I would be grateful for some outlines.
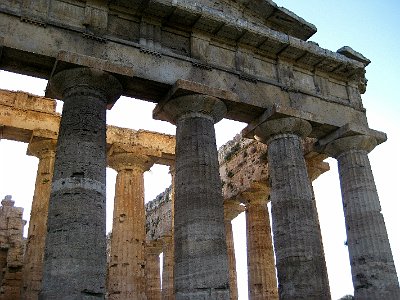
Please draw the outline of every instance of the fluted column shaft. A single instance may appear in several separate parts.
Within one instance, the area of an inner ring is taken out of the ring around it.
[[[189,95],[169,100],[164,107],[167,114],[172,115],[173,122],[177,124],[176,137],[175,220],[174,228],[175,246],[175,257],[174,282],[177,300],[184,299],[214,299],[229,300],[229,277],[227,251],[225,233],[222,191],[216,145],[214,123],[220,120],[226,111],[225,105],[216,98],[200,95]]]
[[[32,204],[25,254],[24,259],[24,264],[22,278],[22,288],[21,292],[22,299],[36,300],[38,297],[41,287],[43,268],[43,261],[45,245],[45,240],[47,232],[47,221],[48,209],[54,165],[55,155],[56,141],[48,139],[31,142],[28,147],[28,153],[39,158],[35,188]]]
[[[276,264],[278,276],[278,289],[280,299],[330,299],[330,292],[320,229],[316,207],[312,196],[311,185],[308,175],[303,153],[301,138],[307,136],[311,130],[311,126],[308,122],[295,118],[286,118],[268,121],[259,126],[258,132],[268,144],[268,159],[271,188],[271,198],[274,242],[276,257]]]
[[[365,136],[356,136],[336,140],[329,146],[330,152],[335,154],[338,164],[347,236],[347,243],[349,252],[355,299],[400,299],[400,289],[385,225],[371,167],[368,157],[368,153],[376,144],[373,139]]]
[[[264,195],[265,199],[251,199],[246,206],[247,249],[248,278],[249,294],[249,300],[278,299],[278,293],[275,266],[275,261],[272,243],[271,230],[269,217],[266,198]]]
[[[146,292],[147,300],[161,300],[161,289],[160,266],[160,257],[161,251],[158,247],[152,246],[146,246],[146,265],[145,269],[146,273]]]
[[[146,156],[129,153],[118,153],[110,156],[108,160],[109,165],[118,172],[116,180],[113,219],[113,226],[111,239],[110,260],[107,285],[108,287],[108,299],[112,300],[135,299],[139,300],[146,299],[145,258],[145,221],[144,194],[144,180],[143,173],[150,167],[150,161]]]
[[[237,280],[236,263],[235,251],[233,235],[232,224],[230,220],[225,219],[225,231],[226,235],[227,251],[228,258],[229,274],[230,300],[237,300],[238,298]]]
[[[230,299],[233,300],[237,300],[238,298],[237,276],[235,250],[233,232],[232,224],[232,220],[245,210],[245,207],[235,200],[224,200],[224,213],[225,229],[228,259],[229,275]]]
[[[163,260],[162,283],[162,300],[170,300],[174,299],[173,286],[173,277],[174,255],[173,250],[174,252],[174,247],[173,236],[163,236]]]
[[[163,262],[162,285],[162,300],[171,300],[175,299],[174,292],[174,238],[174,214],[175,192],[175,168],[171,166],[170,171],[172,180],[171,189],[171,231],[169,235],[165,232],[163,248]]]
[[[48,231],[46,239],[42,288],[40,299],[103,299],[105,295],[106,277],[106,192],[105,188],[106,172],[106,104],[115,101],[119,95],[121,87],[115,78],[101,71],[82,68],[65,70],[55,75],[49,82],[49,90],[53,92],[57,98],[62,99],[64,103],[58,139],[48,217]]]

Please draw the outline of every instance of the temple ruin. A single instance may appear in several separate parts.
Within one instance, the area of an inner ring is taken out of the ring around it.
[[[21,256],[21,242],[12,243],[14,235],[22,236],[23,219],[16,220],[2,249],[19,249],[11,258],[2,258],[4,288],[0,294],[14,299],[46,299],[237,299],[231,219],[246,210],[249,288],[249,299],[331,299],[320,228],[311,181],[329,168],[322,160],[333,156],[338,162],[355,299],[400,299],[400,290],[391,250],[367,153],[387,139],[383,132],[369,128],[361,97],[366,88],[365,68],[371,61],[348,46],[333,52],[307,40],[316,32],[315,26],[271,1],[227,0],[110,0],[5,0],[0,3],[0,69],[47,79],[46,98],[22,93],[0,92],[0,122],[2,138],[28,143],[27,155],[38,156],[39,162],[24,261]],[[176,125],[176,136],[106,126],[106,115],[121,95],[157,103],[152,117]],[[169,165],[172,177],[169,209],[160,201],[144,206],[143,175],[154,164]],[[105,175],[106,165],[117,171],[113,225],[107,261],[105,222]],[[217,153],[214,124],[225,118],[248,124],[239,137]],[[56,113],[53,98],[64,102],[62,115]],[[163,280],[161,284],[159,255],[164,252]],[[7,196],[1,209],[6,212],[13,206]],[[21,279],[21,290],[8,280]],[[266,205],[269,200],[271,204],[271,223]]]

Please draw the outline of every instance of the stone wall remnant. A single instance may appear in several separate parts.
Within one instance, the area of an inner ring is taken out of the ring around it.
[[[26,221],[22,219],[23,212],[23,208],[14,206],[14,202],[11,195],[6,195],[4,199],[1,201],[0,214],[0,300],[19,300],[22,276],[24,249],[25,242],[23,238],[23,231]]]

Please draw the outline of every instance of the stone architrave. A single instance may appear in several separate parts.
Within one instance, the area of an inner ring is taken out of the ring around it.
[[[174,291],[174,235],[174,213],[175,191],[175,166],[170,166],[171,182],[171,191],[170,195],[171,199],[171,226],[169,232],[163,232],[163,260],[162,283],[162,300],[175,300]]]
[[[247,244],[248,283],[248,294],[250,300],[278,299],[278,292],[275,267],[275,260],[272,242],[270,221],[267,204],[268,193],[254,192],[244,192],[241,196],[245,199],[246,205],[246,222]]]
[[[171,98],[156,107],[154,114],[162,112],[170,122],[176,124],[176,158],[175,199],[174,234],[175,252],[174,285],[177,300],[184,299],[216,299],[229,300],[229,274],[225,230],[222,192],[215,136],[214,124],[222,119],[227,109],[224,103],[217,98],[201,94],[191,94]]]
[[[278,290],[280,299],[291,299],[295,298],[312,299],[330,299],[330,292],[319,221],[315,203],[313,199],[310,180],[308,176],[302,146],[302,138],[306,137],[311,131],[311,126],[307,121],[293,117],[284,118],[266,121],[260,124],[255,130],[256,136],[268,145],[268,162],[270,174],[273,232],[279,288]]]
[[[110,262],[107,281],[108,289],[108,299],[135,299],[139,300],[146,299],[145,256],[145,221],[144,194],[144,180],[143,173],[151,167],[153,163],[151,159],[138,151],[138,153],[118,152],[111,154],[108,159],[108,165],[118,172],[116,181],[113,220],[113,225],[111,239]]]
[[[227,249],[228,260],[229,272],[230,299],[233,300],[237,300],[238,298],[237,276],[236,267],[236,262],[234,242],[233,234],[232,225],[231,221],[235,218],[241,213],[245,210],[244,206],[240,204],[240,202],[232,200],[225,200],[224,203],[224,216],[226,237]]]
[[[340,179],[343,204],[351,269],[354,288],[354,299],[400,299],[400,289],[389,241],[376,187],[368,156],[369,152],[377,145],[376,139],[369,136],[360,135],[338,138],[327,145],[325,152],[337,159]]]
[[[101,299],[105,297],[106,277],[106,230],[105,226],[106,194],[106,104],[115,102],[120,95],[122,88],[116,78],[102,71],[86,68],[76,68],[62,71],[53,76],[49,82],[48,89],[55,97],[64,101],[57,146],[47,225],[47,232],[44,261],[42,288],[39,299]]]
[[[28,146],[28,154],[33,155],[39,158],[35,188],[28,231],[28,235],[24,259],[21,295],[22,299],[33,300],[37,299],[41,288],[45,242],[47,231],[47,219],[49,202],[54,165],[56,145],[56,140],[52,139],[41,139],[37,140],[33,139]]]
[[[146,264],[145,268],[146,276],[146,292],[147,300],[161,300],[161,289],[160,266],[160,255],[162,251],[162,244],[158,241],[152,241],[146,245]]]

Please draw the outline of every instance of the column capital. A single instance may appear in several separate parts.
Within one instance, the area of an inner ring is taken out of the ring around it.
[[[122,92],[122,85],[114,76],[106,72],[97,69],[89,68],[74,68],[61,71],[53,76],[49,81],[46,92],[46,97],[56,98],[61,100],[64,99],[65,94],[73,89],[75,90],[81,88],[92,88],[97,92],[101,92],[105,97],[106,104],[113,104],[120,96]]]
[[[336,158],[340,156],[342,153],[347,152],[353,150],[357,151],[363,150],[369,153],[371,151],[376,147],[378,141],[374,137],[366,135],[354,135],[356,136],[351,136],[339,138],[327,144],[324,151],[329,155]]]
[[[238,201],[232,200],[225,200],[224,203],[224,217],[225,221],[231,221],[244,211],[245,211],[245,207]]]
[[[312,131],[312,127],[310,123],[306,120],[295,117],[285,117],[277,119],[268,120],[258,125],[254,132],[256,138],[264,143],[275,136],[285,134],[294,134],[299,136],[303,138],[307,137]]]
[[[227,111],[227,108],[223,101],[215,97],[202,94],[191,94],[189,95],[185,95],[172,98],[162,104],[157,106],[153,113],[154,118],[158,118],[158,114],[162,114],[164,119],[175,125],[178,120],[183,118],[198,117],[209,118],[215,123],[219,122],[225,115]]]
[[[143,172],[148,171],[155,162],[148,156],[144,154],[137,152],[119,152],[117,153],[113,153],[108,156],[107,162],[110,167],[118,172],[125,170],[131,170],[138,169]]]
[[[40,159],[45,156],[50,154],[55,155],[57,141],[54,139],[42,139],[38,140],[32,139],[28,145],[27,152],[28,155],[37,157]]]

